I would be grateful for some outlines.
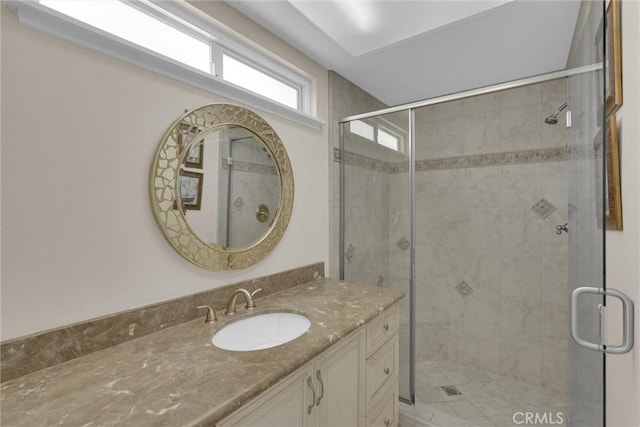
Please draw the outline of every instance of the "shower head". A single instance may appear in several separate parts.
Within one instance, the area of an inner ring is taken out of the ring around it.
[[[558,120],[557,115],[563,110],[567,107],[567,102],[565,102],[553,113],[545,118],[544,121],[547,124],[554,125],[558,123]]]

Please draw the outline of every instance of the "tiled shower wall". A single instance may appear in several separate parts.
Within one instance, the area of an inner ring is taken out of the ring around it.
[[[447,359],[488,370],[560,392],[565,392],[568,329],[567,234],[557,235],[555,226],[568,222],[567,202],[566,133],[563,113],[555,126],[545,125],[543,120],[566,100],[566,82],[559,80],[417,109],[416,114],[416,353],[418,361]],[[347,133],[346,184],[347,257],[345,263],[348,279],[394,287],[407,282],[409,277],[409,251],[401,240],[409,240],[409,197],[406,159]],[[400,333],[408,336],[407,326]],[[338,175],[335,161],[334,178]]]
[[[418,321],[448,322],[448,357],[455,362],[475,366],[563,393],[566,382],[566,352],[568,324],[567,257],[567,234],[556,235],[556,225],[568,223],[567,200],[566,131],[563,113],[555,126],[545,124],[544,119],[566,100],[566,80],[558,80],[418,109],[416,113],[416,299]],[[428,336],[417,346],[441,343],[442,331],[435,337]]]
[[[228,211],[232,215],[229,223],[230,247],[246,247],[262,237],[268,230],[277,212],[280,196],[280,191],[276,166],[271,156],[253,139],[235,141],[233,151],[233,164],[231,174],[225,159],[229,157],[227,145],[221,156],[220,185],[219,194],[227,196],[227,190],[228,179],[231,178],[231,193],[229,200],[231,204]],[[265,222],[260,222],[256,215],[257,210],[260,205],[266,205],[269,211],[269,216]],[[219,235],[221,239],[226,233],[226,209],[221,209],[220,216],[220,230]]]
[[[334,71],[329,71],[329,98],[330,132],[330,159],[334,158],[335,149],[339,148],[339,129],[336,123],[341,119],[348,116],[378,110],[387,106]],[[366,212],[367,206],[374,208],[386,206],[388,199],[387,186],[384,181],[388,179],[388,174],[382,170],[376,171],[372,169],[347,166],[347,171],[352,174],[348,177],[353,180],[353,188],[359,188],[358,183],[364,186],[366,182],[376,183],[376,197],[380,199],[375,201],[362,194],[357,195],[362,199],[352,201],[349,205],[354,218],[358,218],[364,230],[379,230],[372,224],[367,224],[370,215],[358,215],[357,211]],[[329,277],[339,278],[339,238],[340,182],[339,162],[335,161],[330,163],[331,170],[329,174],[331,178],[330,197],[331,210],[330,221],[330,256]],[[362,156],[369,154],[375,157],[383,156],[386,150],[355,137],[350,144]],[[366,242],[356,242],[356,245],[360,251],[367,247]],[[385,266],[379,274],[386,273],[386,261]],[[368,181],[369,175],[377,179]],[[372,283],[363,279],[363,283]],[[373,187],[369,193],[374,194]],[[363,233],[370,236],[368,231]]]

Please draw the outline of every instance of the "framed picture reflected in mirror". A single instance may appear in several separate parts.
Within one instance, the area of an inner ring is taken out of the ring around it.
[[[201,206],[203,181],[203,173],[183,170],[181,170],[178,178],[181,202],[185,212],[188,210],[200,210]]]

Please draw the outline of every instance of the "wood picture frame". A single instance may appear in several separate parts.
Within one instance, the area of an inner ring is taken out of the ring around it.
[[[620,0],[610,0],[606,10],[605,25],[605,37],[606,41],[605,52],[605,59],[606,63],[605,70],[605,118],[616,112],[623,102],[622,95],[622,69],[621,46],[621,25],[620,4]]]
[[[616,230],[623,230],[622,215],[621,188],[620,175],[620,162],[616,114],[614,114],[607,119],[606,126],[606,173],[607,183],[606,187],[607,195],[607,199],[606,208],[607,218]]]
[[[201,206],[203,182],[203,173],[183,170],[181,170],[179,176],[178,182],[181,202],[182,203],[183,211],[192,210],[200,210]]]

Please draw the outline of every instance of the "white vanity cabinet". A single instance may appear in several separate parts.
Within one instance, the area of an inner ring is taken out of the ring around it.
[[[312,363],[310,362],[264,393],[217,424],[218,427],[242,426],[262,426],[269,427],[302,426],[306,427],[314,425],[311,409],[316,405],[312,398],[312,394],[307,383],[312,373]]]
[[[332,427],[337,426],[351,427],[370,425],[385,427],[397,426],[398,416],[398,307],[394,305],[371,321],[319,355],[282,381],[218,423],[217,427],[243,426],[267,426],[271,427],[304,426]]]
[[[366,426],[390,427],[398,425],[399,398],[398,381],[399,359],[399,309],[397,304],[391,307],[367,324],[366,345],[367,350],[366,357]]]
[[[316,395],[315,426],[363,426],[365,421],[365,398],[364,394],[365,374],[365,367],[362,362],[365,354],[365,328],[360,328],[344,340],[316,357],[313,363]]]

